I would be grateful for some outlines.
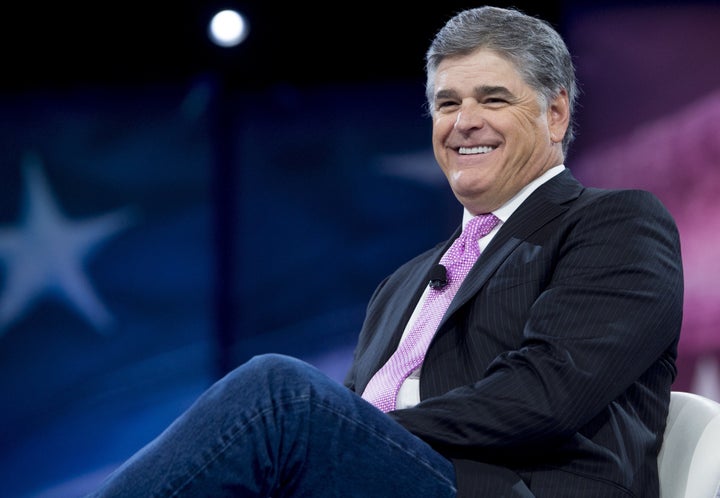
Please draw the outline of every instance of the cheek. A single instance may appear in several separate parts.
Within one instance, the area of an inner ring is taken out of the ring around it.
[[[444,145],[449,132],[449,129],[444,121],[436,121],[433,123],[431,140],[435,155],[438,160],[445,154],[445,147]]]
[[[434,124],[432,128],[432,140],[433,144],[435,144],[441,141],[440,139],[442,132],[440,128]]]
[[[508,157],[518,161],[525,160],[537,150],[541,142],[540,130],[536,123],[531,123],[526,120],[515,123],[515,127],[509,133],[508,138],[508,142],[511,146],[507,149]]]
[[[502,117],[503,125],[509,129],[521,130],[523,134],[531,133],[535,134],[537,129],[544,121],[544,115],[541,113],[539,108],[535,109],[535,108],[530,109],[526,107],[518,107],[510,110],[507,114]]]
[[[455,122],[455,118],[447,115],[440,116],[436,116],[433,120],[432,125],[432,129],[433,141],[444,141],[445,139],[452,130]]]

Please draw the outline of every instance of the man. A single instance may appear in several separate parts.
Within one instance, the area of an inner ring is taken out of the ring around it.
[[[434,154],[463,210],[463,226],[449,240],[407,262],[382,282],[373,294],[344,388],[298,360],[272,354],[255,357],[215,384],[167,430],[114,473],[97,496],[527,497],[550,498],[658,497],[657,459],[665,426],[682,314],[683,281],[678,233],[670,215],[655,197],[643,191],[608,191],[583,187],[563,164],[573,136],[573,110],[577,91],[571,58],[562,39],[548,24],[514,10],[485,7],[457,13],[438,33],[427,53],[427,95],[432,121]],[[468,237],[477,224],[480,235]]]

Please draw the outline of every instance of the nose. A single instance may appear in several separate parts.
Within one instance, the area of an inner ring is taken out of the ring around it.
[[[457,114],[454,126],[455,129],[460,132],[464,132],[483,127],[485,123],[484,113],[482,111],[482,106],[474,100],[472,101],[464,101],[461,106]]]

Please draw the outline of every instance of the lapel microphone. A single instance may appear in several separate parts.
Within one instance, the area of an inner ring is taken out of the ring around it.
[[[431,289],[437,290],[441,289],[448,284],[447,277],[447,272],[446,267],[440,264],[436,264],[436,265],[432,267],[429,273],[429,285]]]

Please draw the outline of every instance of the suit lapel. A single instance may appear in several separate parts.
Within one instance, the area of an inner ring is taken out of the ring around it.
[[[481,289],[496,270],[518,245],[536,231],[567,210],[571,202],[579,196],[584,187],[566,170],[541,186],[526,199],[502,226],[489,245],[483,252],[478,262],[465,279],[439,326],[439,334],[449,318],[463,305],[469,301]],[[356,373],[357,390],[361,391],[370,378],[391,355],[397,347],[402,333],[420,296],[427,285],[427,277],[432,266],[438,263],[442,255],[460,234],[459,227],[452,236],[443,244],[439,244],[432,250],[420,257],[405,276],[402,285],[398,288],[390,305],[396,312],[392,315],[392,319],[383,323],[384,330],[393,330],[392,334],[377,334],[376,341],[368,351]]]
[[[584,188],[572,175],[568,169],[561,173],[536,189],[516,210],[503,225],[485,250],[467,276],[450,305],[440,324],[440,328],[451,315],[477,293],[500,265],[517,246],[532,234],[568,209],[571,202],[579,196]]]

